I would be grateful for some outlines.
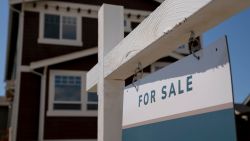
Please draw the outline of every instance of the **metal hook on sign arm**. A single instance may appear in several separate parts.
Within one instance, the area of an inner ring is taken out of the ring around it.
[[[189,42],[188,40],[189,50],[190,54],[194,54],[193,55],[198,61],[200,58],[200,56],[196,55],[195,52],[201,49],[199,40],[197,39],[196,39],[194,31],[191,31],[190,33]]]
[[[135,88],[137,92],[139,89],[139,85],[134,83],[139,80],[143,77],[143,71],[141,61],[140,63],[139,61],[138,66],[135,71],[135,73],[133,77],[132,84]]]

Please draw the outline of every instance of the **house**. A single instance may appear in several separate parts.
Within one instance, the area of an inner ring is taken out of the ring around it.
[[[249,135],[250,127],[250,95],[246,97],[246,99],[242,102],[244,103],[238,103],[234,105],[235,109],[235,115],[236,123],[237,133],[238,141],[246,141],[250,140],[250,133]]]
[[[9,119],[8,120],[9,114],[9,103],[5,97],[4,96],[0,96],[0,141],[6,141],[4,140],[8,139],[8,129],[7,131],[8,127]]]
[[[86,92],[85,87],[86,72],[92,68],[97,62],[98,21],[97,17],[99,6],[105,3],[120,5],[124,5],[124,34],[126,35],[134,29],[141,22],[160,4],[161,0],[128,0],[124,1],[112,0],[62,0],[58,1],[54,0],[9,0],[10,6],[7,57],[5,80],[7,85],[6,90],[6,95],[12,99],[13,98],[11,119],[9,132],[11,141],[50,140],[81,140],[90,141],[97,139],[97,108],[98,98],[95,92]],[[180,50],[160,60],[156,63],[144,69],[147,72],[155,71],[160,68],[183,57],[184,53]],[[131,82],[132,77],[126,81]]]

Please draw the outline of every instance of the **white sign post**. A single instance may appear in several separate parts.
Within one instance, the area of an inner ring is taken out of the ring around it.
[[[99,15],[99,27],[98,60],[98,64],[88,72],[86,86],[87,90],[93,89],[98,84],[99,103],[98,110],[98,141],[117,141],[121,140],[121,129],[122,107],[122,89],[124,84],[124,80],[133,74],[137,67],[139,62],[141,62],[143,68],[144,67],[169,54],[177,48],[181,44],[187,41],[191,31],[194,31],[198,35],[217,25],[233,15],[250,6],[250,1],[246,0],[166,0],[146,19],[134,30],[126,38],[122,40],[123,28],[123,15],[122,8],[116,8],[112,6],[105,8],[105,4],[101,9]],[[188,69],[191,66],[187,66]]]
[[[128,86],[124,91],[124,101],[123,124],[124,132],[123,141],[132,141],[141,140],[145,141],[164,140],[176,141],[187,140],[211,140],[215,141],[219,140],[236,141],[233,102],[233,98],[231,80],[230,67],[228,55],[226,38],[222,38],[210,46],[196,53],[201,58],[198,60],[192,55],[189,56],[158,71],[135,83],[140,88],[136,89],[133,85]]]
[[[123,7],[104,4],[99,11],[98,16],[98,62],[99,66],[97,91],[98,95],[98,141],[121,141],[122,127],[122,107],[124,84],[125,84],[123,80],[115,80],[104,78],[103,74],[105,70],[103,64],[104,56],[117,44],[122,40],[124,35],[123,16]]]

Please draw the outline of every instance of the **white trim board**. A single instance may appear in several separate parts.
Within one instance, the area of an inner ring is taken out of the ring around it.
[[[11,124],[10,127],[10,135],[11,141],[16,141],[17,137],[18,122],[19,106],[20,89],[21,75],[21,66],[23,43],[23,35],[24,19],[25,13],[24,15],[23,9],[20,10],[22,10],[20,14],[19,12],[19,21],[18,30],[17,47],[17,58],[16,56],[17,61],[16,66],[16,71],[15,92],[14,96],[15,95],[13,102],[13,107],[15,107],[16,108],[12,108]]]
[[[48,105],[47,116],[51,116],[70,117],[79,117],[77,116],[86,117],[96,117],[97,115],[97,110],[89,110],[87,109],[88,99],[88,94],[86,91],[86,84],[85,86],[86,80],[86,72],[84,71],[78,71],[54,70],[50,70],[49,75],[49,87]],[[80,97],[81,95],[81,99],[79,102],[75,102],[61,101],[58,103],[64,103],[62,104],[69,103],[76,103],[81,105],[81,110],[54,110],[53,106],[56,102],[55,100],[54,102],[55,90],[55,77],[56,75],[67,76],[77,76],[81,77],[81,92]]]
[[[51,58],[38,61],[34,62],[31,62],[30,64],[30,68],[32,69],[36,69],[41,67],[48,66],[64,62],[72,60],[79,58],[88,56],[92,55],[97,54],[97,47],[95,47],[93,48],[81,51],[71,53],[64,55],[63,55],[56,57]]]
[[[22,65],[20,69],[22,73],[23,72],[32,72],[32,68],[31,70],[30,66]]]
[[[9,0],[9,3],[14,5],[15,4],[27,2],[37,1],[39,0]]]
[[[82,19],[80,15],[77,15],[69,12],[67,13],[50,11],[48,10],[49,11],[44,11],[40,12],[39,17],[40,17],[39,22],[39,32],[38,43],[43,44],[49,44],[62,45],[66,45],[82,47],[83,43],[82,38]],[[59,21],[59,39],[53,39],[44,37],[45,17],[46,14],[50,14],[59,16],[60,20]],[[72,17],[76,19],[76,39],[64,39],[63,36],[63,17]]]
[[[33,7],[33,3],[25,3],[24,11],[42,12],[46,12],[47,11],[55,13],[71,13],[75,15],[84,16],[82,17],[97,18],[98,16],[98,11],[100,8],[100,6],[98,5],[93,5],[85,4],[77,3],[79,4],[68,2],[63,2],[45,1],[47,2],[42,1],[38,1],[36,7]],[[151,11],[138,10],[130,9],[124,9],[124,18],[130,21],[136,22],[140,22],[144,20],[151,12]],[[48,9],[45,9],[44,6],[46,4],[48,5]],[[59,10],[56,10],[55,6],[59,6]],[[69,11],[67,11],[67,7],[69,7],[72,9]],[[77,10],[79,7],[81,10],[79,13]],[[129,19],[126,15],[129,15],[127,14],[129,14],[131,15]],[[91,9],[91,13],[88,13],[88,10]],[[141,15],[140,16],[138,19],[137,15]]]
[[[104,65],[105,69],[104,74],[105,78],[123,80],[132,75],[138,66],[138,62],[141,62],[143,68],[175,50],[180,45],[188,41],[190,35],[190,31],[193,30],[197,36],[208,30],[244,9],[250,6],[250,1],[240,0],[177,0],[166,0],[156,10],[125,38],[112,50],[104,57]],[[87,89],[90,89],[96,85],[96,83],[92,84],[87,84]],[[88,80],[88,82],[95,82],[95,80]],[[86,77],[92,79],[90,75]]]
[[[46,90],[47,84],[46,86],[47,78],[47,67],[48,66],[44,67],[43,71],[43,75],[41,77],[41,81],[40,96],[40,107],[39,112],[40,110],[39,115],[39,122],[38,137],[39,141],[43,141],[44,137],[44,127],[45,115],[44,117],[45,113],[45,108]]]

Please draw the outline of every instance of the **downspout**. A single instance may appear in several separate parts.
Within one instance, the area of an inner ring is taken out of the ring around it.
[[[20,72],[21,64],[22,48],[23,38],[21,38],[23,33],[24,13],[23,6],[24,1],[23,0],[21,10],[16,9],[9,4],[10,10],[19,14],[19,28],[18,33],[17,52],[17,59],[20,59],[18,60],[17,61],[16,80],[16,84],[15,89],[16,93],[15,94],[15,100],[13,103],[13,107],[16,107],[15,111],[13,111],[13,113],[11,123],[13,124],[11,129],[10,130],[13,135],[11,135],[10,140],[11,141],[16,141],[17,139],[17,131],[18,117],[18,113],[19,109],[17,109],[19,104],[20,87],[21,71]],[[40,99],[40,103],[39,122],[38,137],[38,141],[43,141],[44,131],[44,120],[45,106],[45,102],[46,84],[47,70],[47,66],[45,66],[42,74],[33,70],[31,72],[41,77],[41,82]]]
[[[39,120],[38,137],[38,141],[43,141],[44,137],[44,126],[45,110],[45,101],[46,91],[46,87],[47,71],[47,66],[45,66],[42,74],[33,70],[31,71],[32,73],[41,77],[40,95],[40,105],[39,116]]]
[[[19,106],[20,89],[21,75],[21,62],[22,58],[23,36],[23,29],[24,17],[23,4],[21,4],[21,11],[17,9],[13,8],[9,3],[10,10],[19,14],[19,18],[18,33],[17,43],[16,45],[17,49],[16,54],[17,52],[16,72],[15,89],[15,93],[13,103],[12,115],[11,119],[10,136],[9,135],[10,139],[8,140],[12,141],[16,141],[17,139],[18,118]]]

